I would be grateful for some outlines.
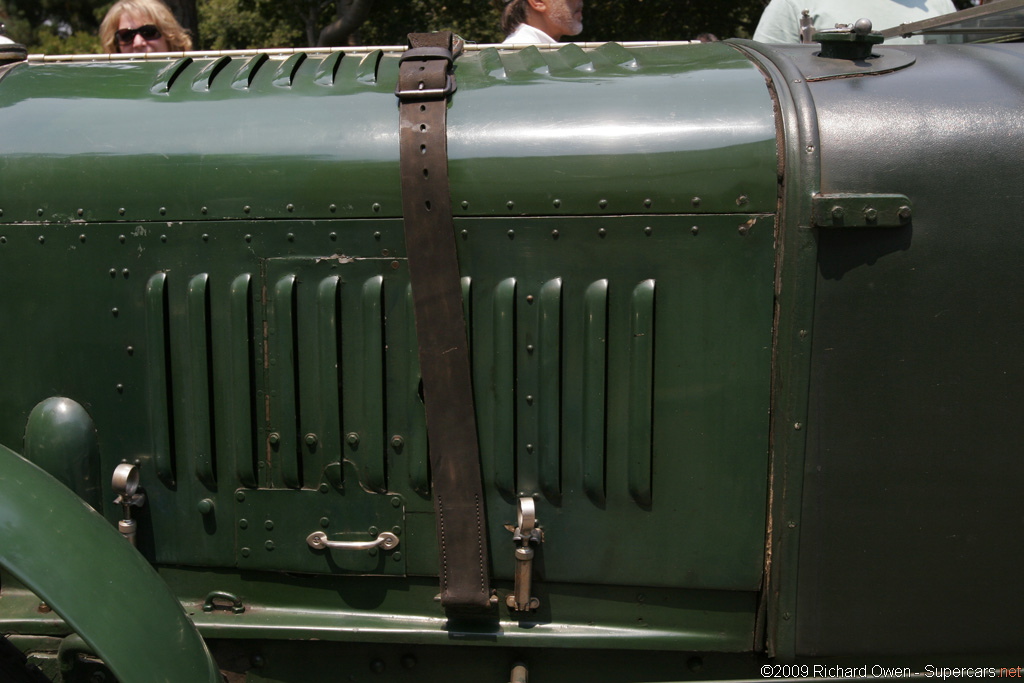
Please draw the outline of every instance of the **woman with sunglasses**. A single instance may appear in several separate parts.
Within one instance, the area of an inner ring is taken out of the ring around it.
[[[100,39],[105,50],[110,53],[131,53],[185,51],[192,49],[192,42],[187,32],[183,29],[165,4],[159,0],[119,0],[109,10],[100,27]]]

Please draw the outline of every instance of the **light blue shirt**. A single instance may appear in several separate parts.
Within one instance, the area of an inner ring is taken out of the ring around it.
[[[755,41],[770,43],[800,43],[800,18],[804,9],[809,10],[816,30],[834,28],[837,23],[852,24],[862,17],[871,20],[874,31],[880,31],[907,23],[915,22],[953,12],[955,8],[951,0],[772,0],[763,13],[753,37]],[[909,43],[923,43],[923,37],[915,36],[909,39],[892,38],[886,40],[884,44]]]

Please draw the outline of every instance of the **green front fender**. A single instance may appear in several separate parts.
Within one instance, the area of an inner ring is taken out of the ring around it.
[[[148,563],[109,523],[56,479],[4,446],[0,446],[0,564],[39,596],[77,632],[122,682],[157,681],[164,683],[219,683],[222,679],[206,645],[165,582]]]

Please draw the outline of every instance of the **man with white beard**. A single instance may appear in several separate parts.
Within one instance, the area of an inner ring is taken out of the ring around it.
[[[550,44],[558,41],[565,36],[574,36],[583,31],[582,18],[583,0],[506,0],[506,5],[502,15],[501,28],[506,35],[505,44]]]

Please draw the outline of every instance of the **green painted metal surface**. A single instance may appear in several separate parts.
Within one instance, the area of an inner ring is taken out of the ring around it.
[[[220,675],[204,643],[172,593],[148,563],[110,525],[59,482],[6,447],[0,446],[0,517],[4,541],[0,546],[0,564],[28,586],[98,653],[121,680],[153,680],[188,683],[220,681]]]
[[[365,55],[312,55],[287,63],[277,58],[185,58],[180,61],[20,65],[6,76],[0,95],[0,124],[21,134],[4,141],[5,170],[26,184],[0,188],[3,221],[87,221],[400,216],[400,193],[397,171],[396,54],[376,52]],[[678,213],[698,209],[702,213],[762,213],[775,211],[773,115],[761,75],[729,45],[626,49],[611,43],[591,52],[570,44],[557,51],[482,52],[465,54],[457,62],[459,89],[451,101],[448,127],[452,194],[456,215]]]
[[[4,299],[0,314],[21,336],[0,339],[0,353],[14,369],[0,394],[0,438],[18,446],[31,406],[57,394],[86,405],[95,424],[105,500],[113,500],[108,475],[122,459],[138,463],[148,504],[137,512],[140,550],[164,575],[207,637],[239,639],[314,638],[438,644],[454,637],[434,599],[438,563],[414,325],[399,204],[395,54],[369,53],[91,64],[27,64],[10,71],[0,87],[0,289],[36,292],[37,296]],[[739,652],[755,649],[756,614],[764,567],[776,246],[777,169],[775,115],[763,75],[730,45],[628,49],[609,44],[594,51],[476,51],[458,59],[459,90],[449,107],[449,148],[456,235],[469,325],[492,563],[501,605],[511,588],[517,496],[535,495],[545,540],[534,563],[538,613],[517,616],[500,607],[489,630],[458,637],[495,639],[514,648],[560,647]],[[322,529],[332,541],[365,541],[386,530],[400,535],[400,547],[388,552],[313,550],[305,537]],[[200,609],[208,595],[238,596],[246,610]],[[43,628],[38,619],[0,607],[1,622]],[[114,524],[120,511],[107,503],[102,513]]]

